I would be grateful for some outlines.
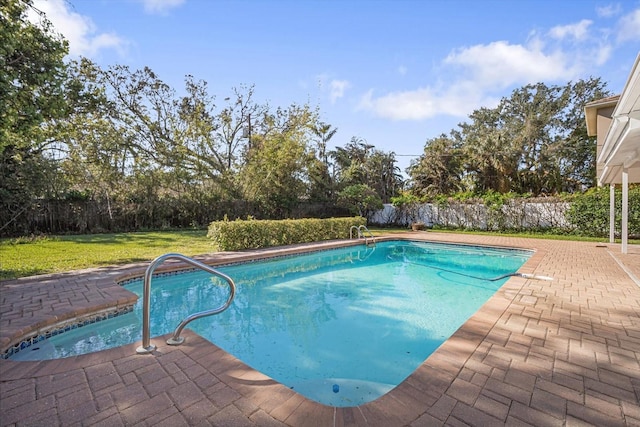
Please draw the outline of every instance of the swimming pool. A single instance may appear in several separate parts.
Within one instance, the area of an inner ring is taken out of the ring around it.
[[[189,328],[258,370],[310,398],[332,406],[356,406],[381,396],[409,375],[501,286],[507,278],[492,280],[516,271],[531,254],[526,251],[509,250],[404,241],[381,242],[375,248],[360,246],[218,268],[235,279],[238,288],[235,301],[228,310],[219,315],[194,321]],[[154,277],[151,298],[151,335],[155,336],[171,332],[180,321],[189,314],[216,306],[226,299],[228,286],[205,272]],[[39,350],[23,351],[16,354],[15,360],[58,358],[94,351],[141,340],[141,301],[131,313],[68,332],[38,343]],[[142,280],[125,286],[141,296]]]

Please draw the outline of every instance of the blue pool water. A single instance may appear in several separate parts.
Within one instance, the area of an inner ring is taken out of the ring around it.
[[[516,271],[531,254],[526,251],[460,246],[420,242],[394,241],[378,243],[374,249],[361,246],[330,250],[292,257],[220,267],[219,270],[232,277],[237,285],[236,297],[229,309],[218,315],[193,321],[188,327],[249,365],[311,399],[333,406],[356,406],[383,395],[413,372],[428,356],[460,327],[508,279],[488,280]],[[154,278],[151,287],[151,337],[169,333],[189,314],[218,306],[227,299],[228,287],[225,282],[203,271]],[[141,300],[132,312],[52,337],[14,355],[13,360],[38,360],[71,356],[141,341]],[[142,296],[142,280],[129,284],[126,288]]]

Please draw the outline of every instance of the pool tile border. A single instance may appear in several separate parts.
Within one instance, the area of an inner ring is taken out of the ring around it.
[[[133,305],[111,310],[107,310],[84,317],[80,319],[73,319],[62,322],[62,323],[46,329],[23,340],[10,347],[0,354],[0,359],[8,359],[19,352],[27,350],[32,346],[46,339],[98,322],[110,319],[133,311]]]

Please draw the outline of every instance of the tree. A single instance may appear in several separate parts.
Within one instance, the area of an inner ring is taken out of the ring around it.
[[[534,194],[539,194],[550,188],[556,188],[559,175],[555,156],[553,154],[554,134],[558,128],[557,123],[557,115],[562,108],[564,92],[559,86],[550,87],[539,83],[535,85],[528,85],[513,91],[510,98],[502,100],[498,108],[504,124],[505,137],[511,141],[512,152],[518,162],[514,177],[511,183],[510,190],[520,193],[530,192]]]
[[[564,179],[562,184],[561,191],[579,191],[596,186],[596,137],[588,137],[584,114],[584,107],[588,102],[610,96],[610,92],[606,88],[606,84],[599,78],[591,78],[587,80],[580,80],[574,83],[568,83],[566,89],[569,93],[565,100],[564,107],[559,115],[559,123],[564,131],[563,145],[558,149],[560,160],[560,172]]]
[[[509,192],[518,166],[519,151],[515,147],[512,139],[507,136],[499,109],[482,108],[470,114],[471,124],[464,123],[460,125],[464,146],[464,155],[467,162],[466,169],[473,177],[476,191],[485,192],[483,191]]]
[[[315,116],[306,105],[301,107],[294,105],[287,109],[278,109],[275,114],[268,116],[252,139],[252,144],[248,153],[246,163],[241,170],[239,178],[245,199],[259,204],[267,217],[283,218],[289,216],[294,207],[306,196],[308,177],[308,145],[310,141],[309,124],[315,120]]]
[[[256,120],[266,108],[252,102],[253,88],[246,90],[234,89],[234,97],[225,98],[226,105],[217,111],[214,97],[209,95],[206,82],[189,75],[185,76],[185,95],[178,96],[175,90],[165,83],[148,67],[138,70],[131,70],[126,66],[117,65],[104,70],[86,61],[85,68],[94,70],[83,75],[93,77],[95,84],[102,86],[110,109],[103,114],[110,128],[103,127],[104,138],[99,138],[108,150],[109,138],[119,135],[117,145],[124,158],[123,165],[125,174],[132,177],[141,176],[145,182],[160,182],[145,180],[148,175],[160,174],[167,185],[177,192],[205,191],[217,193],[221,197],[236,197],[238,193],[235,182],[235,174],[244,161],[243,141],[249,141],[242,134],[253,113]]]
[[[451,138],[444,134],[427,141],[422,155],[416,160],[411,162],[408,172],[412,182],[412,193],[421,196],[431,196],[454,193],[463,189],[462,180],[464,159],[460,138],[456,138],[453,132]]]
[[[267,107],[253,103],[254,87],[250,87],[233,88],[233,97],[224,98],[228,103],[218,115],[219,122],[219,126],[216,132],[216,137],[221,144],[225,147],[226,163],[227,170],[231,171],[240,166],[242,153],[248,149],[247,144],[251,144],[252,124],[252,117],[254,121],[253,126],[255,127],[257,123],[267,112]]]
[[[41,12],[34,8],[30,0],[5,0],[0,5],[0,198],[0,230],[6,227],[51,189],[50,184],[56,181],[53,177],[56,167],[56,162],[51,153],[52,145],[45,122],[63,117],[67,113],[63,87],[65,79],[66,67],[63,60],[68,51],[67,43],[58,35],[53,32],[51,24]],[[30,9],[39,14],[41,24],[35,25],[27,20],[27,13]]]
[[[338,196],[338,204],[352,211],[353,213],[363,217],[366,217],[369,213],[383,208],[383,204],[378,194],[371,188],[364,184],[357,184],[348,186],[341,191]]]
[[[319,122],[312,127],[312,131],[317,138],[316,142],[318,151],[318,158],[323,162],[328,165],[327,151],[326,151],[328,142],[331,140],[336,133],[338,129],[336,128],[331,129],[331,125],[323,122]]]
[[[350,142],[343,147],[338,147],[329,153],[333,160],[335,166],[334,171],[334,177],[340,184],[342,188],[356,184],[366,184],[367,173],[365,166],[367,161],[374,146],[367,143],[363,139],[356,137],[352,137]]]
[[[104,87],[97,81],[99,69],[89,60],[83,58],[78,61],[71,61],[68,67],[67,80],[65,84],[66,95],[69,105],[66,117],[55,122],[55,138],[64,155],[59,164],[59,168],[66,178],[69,191],[88,195],[90,199],[104,199],[109,216],[113,220],[111,205],[114,195],[126,189],[126,176],[125,172],[127,161],[124,134],[111,123],[112,107],[105,94]]]
[[[329,171],[329,163],[327,149],[327,145],[330,140],[337,133],[337,128],[331,128],[331,125],[323,122],[318,122],[310,128],[316,138],[316,149],[315,156],[310,160],[309,173],[309,198],[313,201],[325,202],[334,201],[334,191],[335,183]]]
[[[53,32],[51,24],[41,12],[34,8],[30,0],[7,0],[0,5],[0,88],[1,95],[0,149],[3,150],[10,145],[17,147],[36,145],[46,139],[40,125],[46,120],[63,116],[65,111],[65,105],[62,88],[65,78],[66,69],[63,59],[68,51],[67,43],[60,36]],[[30,8],[41,17],[40,26],[27,21],[27,13]]]
[[[403,180],[399,169],[396,165],[395,153],[391,152],[386,153],[376,149],[372,153],[365,165],[365,169],[367,172],[367,182],[376,192],[384,203],[389,203],[392,197],[395,197],[402,190],[403,184]]]
[[[587,102],[607,96],[604,84],[597,78],[561,86],[548,86],[542,83],[530,85],[514,90],[509,98],[503,98],[495,109],[481,108],[470,115],[470,122],[460,125],[463,150],[466,158],[466,172],[473,182],[474,190],[478,192],[493,191],[503,193],[511,191],[536,194],[579,191],[595,183],[595,139],[587,136],[583,108]]]
[[[354,137],[345,147],[338,147],[329,153],[334,161],[334,179],[339,183],[338,188],[344,188],[352,185],[361,184],[367,185],[375,191],[381,199],[387,202],[401,190],[403,183],[399,168],[396,166],[395,153],[384,153],[360,138]]]

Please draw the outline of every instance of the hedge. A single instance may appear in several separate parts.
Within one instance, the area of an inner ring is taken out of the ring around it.
[[[567,213],[567,217],[574,227],[574,233],[578,235],[604,237],[609,235],[610,199],[609,187],[592,188],[583,194],[577,195],[573,198],[571,207]],[[640,235],[640,185],[630,185],[628,195],[628,233],[632,238]],[[622,198],[621,189],[617,188],[615,192],[614,201],[616,206],[615,225],[616,236],[619,236],[621,227]]]
[[[247,249],[253,249],[318,241],[349,238],[350,228],[354,226],[366,225],[366,219],[362,217],[357,217],[318,219],[263,220],[256,220],[250,217],[246,220],[240,220],[230,221],[226,219],[210,223],[207,236],[212,239],[218,250],[229,251]]]

